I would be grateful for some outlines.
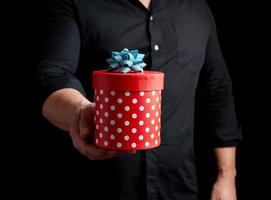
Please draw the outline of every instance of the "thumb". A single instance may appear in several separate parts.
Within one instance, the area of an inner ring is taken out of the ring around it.
[[[79,123],[80,137],[82,140],[86,141],[93,135],[94,131],[94,112],[93,103],[87,103],[89,104],[85,105],[81,108],[80,117]]]

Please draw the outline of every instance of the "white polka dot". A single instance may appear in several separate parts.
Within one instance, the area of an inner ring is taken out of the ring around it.
[[[118,118],[122,118],[122,113],[118,113],[117,116]]]
[[[107,132],[108,132],[108,127],[104,127],[104,131]]]
[[[97,123],[96,128],[97,129],[99,129],[99,125]]]
[[[150,128],[148,127],[144,130],[147,132],[151,131],[150,130]]]
[[[98,139],[95,140],[96,144],[98,144]]]
[[[99,121],[100,123],[101,125],[103,123],[103,119],[101,117]]]
[[[159,116],[158,121],[160,124],[161,119]]]
[[[160,138],[160,132],[159,130],[158,135]]]
[[[149,118],[150,117],[150,113],[146,113],[146,118]]]
[[[111,95],[114,96],[116,95],[116,92],[115,91],[111,91]]]
[[[161,94],[161,90],[159,90],[159,94]]]
[[[132,116],[133,119],[137,118],[137,114],[135,113],[133,113]]]
[[[104,99],[105,103],[108,103],[109,102],[109,98],[107,97]]]
[[[132,98],[132,103],[135,104],[139,101],[135,98],[133,100]]]
[[[145,110],[144,109],[144,106],[140,106],[139,109],[141,111]]]
[[[152,95],[155,95],[157,93],[154,91],[152,91]]]
[[[158,126],[155,126],[155,130],[157,131],[158,130]]]
[[[145,136],[141,135],[137,138],[141,141],[145,138],[143,137]]]
[[[99,101],[99,96],[98,97],[97,95],[96,100]]]
[[[148,147],[149,147],[149,142],[145,142],[145,146]]]
[[[130,107],[129,106],[125,106],[125,111],[129,111],[130,109]]]
[[[124,140],[128,141],[130,139],[128,135],[127,134],[124,138]]]
[[[96,114],[97,115],[99,115],[99,111],[97,109]]]
[[[113,105],[110,107],[113,112],[115,110],[115,106]]]
[[[111,125],[115,125],[115,121],[113,120],[111,120],[110,123]]]
[[[124,122],[125,126],[129,126],[130,124],[130,122],[128,121],[126,121]]]
[[[155,125],[153,124],[155,124],[155,120],[153,120],[155,119],[151,120],[151,124]]]
[[[161,104],[159,104],[159,108],[161,108]]]
[[[104,141],[104,145],[107,146],[108,146],[108,141]]]
[[[152,105],[152,110],[155,110],[155,105]]]
[[[125,96],[130,96],[130,92],[128,91],[126,91],[125,94]]]
[[[132,143],[131,146],[132,148],[136,148],[137,144],[136,143]]]
[[[111,140],[115,140],[115,135],[112,135],[111,133],[110,138]]]
[[[104,94],[104,92],[101,88],[100,93],[100,95]]]
[[[158,140],[155,140],[155,145],[159,144],[158,143]]]
[[[154,134],[151,134],[151,139],[154,139]]]
[[[139,125],[142,126],[144,125],[144,121],[140,120],[142,121],[139,121]]]
[[[157,117],[159,114],[157,110],[156,115]]]
[[[137,131],[136,127],[135,129],[134,127],[132,130],[132,133],[136,133]]]
[[[120,105],[123,101],[122,98],[118,98],[117,101]]]
[[[156,97],[156,102],[159,102],[159,97]]]
[[[116,144],[118,148],[121,148],[122,146],[122,142],[121,144],[120,142]]]
[[[140,96],[144,96],[144,92],[142,92],[144,91],[140,92]]]
[[[120,128],[118,128],[117,131],[118,133],[122,133],[122,129]]]
[[[99,133],[99,137],[102,138],[103,136],[103,134],[101,133]]]
[[[103,104],[100,104],[100,109],[103,109]]]
[[[104,114],[105,117],[108,117],[109,115],[108,111],[107,113],[106,111]]]
[[[147,98],[146,101],[146,103],[150,103],[151,102],[150,98]]]

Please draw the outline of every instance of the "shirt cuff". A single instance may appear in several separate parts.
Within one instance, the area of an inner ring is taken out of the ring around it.
[[[212,135],[210,141],[210,145],[215,148],[219,148],[219,147],[223,148],[224,147],[230,147],[237,146],[241,143],[242,139],[242,134],[240,129],[238,128],[234,129],[236,130],[229,131],[226,135],[224,131],[224,133],[223,135],[221,134],[216,134]]]

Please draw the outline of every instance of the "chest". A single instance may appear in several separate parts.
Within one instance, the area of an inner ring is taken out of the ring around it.
[[[145,53],[150,52],[149,54],[152,58],[153,62],[156,66],[169,62],[169,60],[176,57],[178,62],[181,66],[188,67],[192,71],[198,71],[203,62],[210,28],[207,15],[194,6],[183,3],[178,3],[182,1],[175,1],[175,3],[168,3],[159,7],[155,7],[149,12],[138,4],[131,3],[135,1],[112,0],[86,1],[82,0],[80,6],[80,14],[79,18],[81,26],[82,40],[82,49],[95,52],[95,54],[104,55],[104,58],[109,57],[112,50],[118,51],[124,48],[137,49]],[[141,1],[147,7],[152,1]],[[154,46],[159,45],[159,50],[157,53]],[[152,20],[149,19],[152,15]]]

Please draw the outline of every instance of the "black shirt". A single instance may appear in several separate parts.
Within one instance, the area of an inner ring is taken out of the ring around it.
[[[220,49],[213,17],[205,1],[201,0],[152,0],[150,12],[138,0],[55,0],[49,5],[48,28],[47,38],[38,67],[37,76],[40,88],[44,99],[54,91],[64,88],[74,88],[88,97],[93,102],[93,91],[91,87],[91,71],[107,68],[106,59],[110,57],[112,51],[119,51],[125,48],[136,49],[145,54],[146,69],[165,72],[165,88],[162,94],[162,117],[161,144],[158,148],[138,152],[134,155],[125,156],[102,161],[89,161],[94,170],[93,179],[97,183],[92,192],[98,194],[100,199],[107,193],[98,191],[110,190],[111,199],[154,199],[178,199],[193,200],[197,199],[197,186],[194,159],[193,144],[195,97],[203,108],[204,124],[207,141],[214,147],[235,146],[241,138],[235,115],[231,81]]]

